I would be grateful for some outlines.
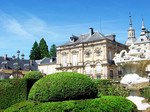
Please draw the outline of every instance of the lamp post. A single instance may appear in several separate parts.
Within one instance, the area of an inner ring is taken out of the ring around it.
[[[17,69],[16,73],[17,71],[16,75],[18,76],[16,76],[18,79],[19,67],[19,61],[20,51],[18,49],[17,54],[17,64],[16,71]]]

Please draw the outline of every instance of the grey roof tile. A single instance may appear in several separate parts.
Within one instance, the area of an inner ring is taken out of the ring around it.
[[[16,69],[16,66],[15,66],[19,61],[19,64],[18,63],[19,67],[19,70],[26,70],[25,65],[27,65],[28,63],[30,70],[38,70],[38,66],[36,62],[33,60],[31,65],[30,60],[23,59],[19,59],[19,60],[18,62],[18,59],[13,59],[9,57],[8,56],[5,60],[4,57],[0,57],[0,68],[5,67],[2,69]],[[6,62],[8,63],[3,63]]]
[[[46,58],[43,58],[39,65],[54,64],[56,64],[56,58],[55,57],[51,58],[44,57]]]
[[[74,42],[70,41],[69,41],[66,43],[62,45],[59,46],[62,46],[71,45],[81,43],[83,43],[95,41],[106,39],[108,39],[114,41],[115,41],[115,35],[108,35],[106,36],[98,32],[94,32],[94,34],[93,35],[87,34],[80,35],[78,38],[79,39]]]

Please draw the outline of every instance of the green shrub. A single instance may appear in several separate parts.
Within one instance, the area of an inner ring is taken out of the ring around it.
[[[23,101],[27,99],[27,90],[26,92],[27,88],[27,82],[26,80],[18,79],[8,79],[6,80],[0,80],[0,109],[4,109],[18,102]]]
[[[105,97],[93,99],[81,100],[68,101],[58,102],[51,102],[39,103],[31,102],[27,101],[16,104],[6,109],[4,112],[136,112],[137,110],[136,106],[132,102],[127,99],[123,97],[122,97],[108,96],[110,97]]]
[[[97,86],[98,90],[98,96],[121,96],[125,97],[129,96],[129,90],[128,89],[123,87],[122,85],[117,82],[115,82],[111,80],[107,80],[103,79],[105,80],[94,80]]]
[[[39,79],[43,77],[42,73],[38,71],[29,71],[31,72],[27,72],[24,77],[24,78],[29,79]]]
[[[31,100],[44,102],[53,101],[58,101],[74,99],[80,99],[95,98],[97,95],[97,89],[96,85],[89,77],[82,74],[70,72],[60,72],[62,73],[57,73],[49,75],[46,75],[48,76],[42,78],[35,83],[32,87],[29,94],[28,99]]]
[[[36,79],[8,79],[4,80],[0,80],[0,109],[5,109],[6,108],[18,102],[26,100],[31,87],[32,87],[32,86],[36,81]],[[3,111],[1,110],[0,110],[0,112]]]
[[[148,99],[149,103],[150,101],[150,87],[146,87],[141,89],[140,88],[140,92],[141,96],[147,99]]]
[[[4,112],[4,109],[0,109],[0,112]]]

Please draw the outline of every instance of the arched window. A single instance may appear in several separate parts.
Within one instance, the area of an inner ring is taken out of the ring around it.
[[[91,69],[90,64],[87,64],[85,67],[85,74],[91,74]]]
[[[100,63],[97,63],[96,68],[96,73],[97,79],[100,79],[101,77],[102,71],[102,67]]]
[[[99,62],[96,66],[96,73],[101,73],[102,67],[100,63]]]

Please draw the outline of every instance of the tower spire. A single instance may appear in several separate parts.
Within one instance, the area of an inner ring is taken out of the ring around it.
[[[142,16],[142,25],[141,29],[144,30],[145,30],[144,20]]]
[[[129,17],[130,21],[129,24],[130,26],[128,30],[128,38],[125,44],[128,46],[129,46],[135,42],[136,40],[134,27],[133,29],[132,25],[132,21],[131,14],[129,12]]]
[[[129,24],[131,28],[132,26],[132,21],[131,14],[129,16],[130,20],[130,24]]]

